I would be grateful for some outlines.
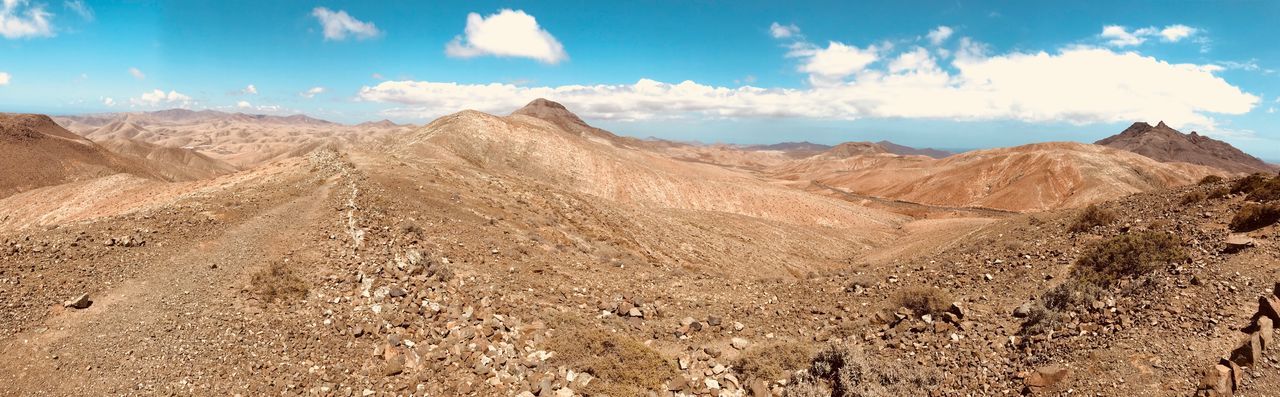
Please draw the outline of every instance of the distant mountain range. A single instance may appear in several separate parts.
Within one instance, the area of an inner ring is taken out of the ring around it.
[[[1184,134],[1160,122],[1155,126],[1142,122],[1137,122],[1118,134],[1095,142],[1096,144],[1129,151],[1164,162],[1183,162],[1209,166],[1233,172],[1275,172],[1277,167],[1245,153],[1227,143],[1201,135],[1194,131],[1188,134]]]

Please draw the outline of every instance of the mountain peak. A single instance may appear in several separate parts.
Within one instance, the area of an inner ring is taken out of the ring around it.
[[[543,98],[539,98],[532,101],[525,106],[513,112],[512,115],[523,115],[537,118],[548,121],[568,130],[572,130],[583,127],[590,127],[586,122],[570,111],[562,104]]]
[[[1129,151],[1163,162],[1183,162],[1209,166],[1232,172],[1251,172],[1271,170],[1271,167],[1264,162],[1239,150],[1228,143],[1194,133],[1184,134],[1170,127],[1162,121],[1154,127],[1145,122],[1136,122],[1120,133],[1095,142],[1096,144]]]

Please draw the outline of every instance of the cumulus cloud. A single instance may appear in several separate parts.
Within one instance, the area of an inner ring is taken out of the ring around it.
[[[130,98],[130,105],[136,107],[146,107],[175,106],[185,108],[190,106],[193,102],[191,97],[172,90],[165,92],[159,89],[156,89],[150,92],[146,92],[135,98]]]
[[[788,56],[803,58],[804,60],[797,70],[810,74],[810,82],[815,85],[829,85],[839,83],[847,77],[864,69],[869,65],[879,59],[878,50],[874,45],[865,48],[861,48],[830,40],[826,48],[798,46],[790,52]]]
[[[325,88],[320,86],[316,86],[309,89],[300,93],[299,92],[299,96],[310,99],[327,91]]]
[[[55,35],[51,21],[54,15],[48,12],[43,4],[30,4],[29,0],[4,0],[0,8],[0,35],[8,39],[18,39],[36,37],[51,37]]]
[[[142,71],[135,67],[129,67],[128,71],[135,79],[139,80],[143,80],[147,77],[146,76]]]
[[[770,33],[773,38],[780,39],[790,38],[799,34],[799,27],[793,24],[782,25],[777,22],[773,22],[770,27]]]
[[[543,97],[562,102],[589,119],[634,120],[691,117],[736,118],[771,118],[778,117],[824,119],[901,118],[967,120],[1005,119],[1032,122],[1067,122],[1077,124],[1165,120],[1171,124],[1212,129],[1214,114],[1241,114],[1249,112],[1259,101],[1258,97],[1240,90],[1214,74],[1217,69],[1196,64],[1173,64],[1151,57],[1099,48],[1077,47],[1056,52],[1014,53],[990,56],[972,48],[950,61],[948,70],[937,66],[937,60],[916,48],[899,55],[886,67],[866,69],[850,81],[804,89],[712,86],[689,81],[674,84],[645,79],[632,84],[525,87],[508,84],[466,84],[420,81],[388,81],[360,89],[357,100],[399,104],[385,112],[390,116],[428,118],[466,108],[499,113],[510,112],[534,98]],[[982,47],[970,41],[969,47]]]
[[[1168,26],[1161,30],[1160,33],[1164,41],[1171,42],[1177,42],[1183,39],[1191,36],[1197,33],[1198,29],[1184,25],[1178,24]]]
[[[236,107],[241,109],[245,109],[250,108],[253,106],[247,101],[241,100],[236,103]]]
[[[315,7],[312,12],[312,16],[316,18],[322,26],[325,40],[344,40],[349,37],[354,37],[361,40],[376,37],[381,31],[372,23],[358,20],[349,15],[346,11],[340,10],[335,11],[324,7]]]
[[[108,107],[112,107],[116,104],[115,100],[111,97],[101,97],[100,100],[103,105]]]
[[[1099,36],[1109,45],[1116,47],[1128,47],[1141,45],[1151,38],[1159,37],[1162,42],[1177,42],[1200,33],[1199,29],[1180,24],[1173,24],[1163,28],[1151,27],[1141,28],[1131,31],[1127,27],[1118,25],[1110,25],[1104,26],[1102,32]]]
[[[245,88],[241,90],[241,93],[247,95],[254,95],[258,94],[258,91],[255,86],[256,85],[250,84],[245,87]]]
[[[64,7],[81,16],[84,20],[91,21],[95,20],[95,15],[93,9],[86,4],[83,0],[68,0],[64,1]]]
[[[926,35],[929,41],[932,45],[936,46],[940,45],[953,35],[953,29],[947,26],[939,26],[931,31]]]
[[[470,13],[467,17],[467,23],[463,35],[456,36],[453,40],[446,44],[445,53],[450,57],[469,58],[488,55],[502,57],[519,57],[533,59],[543,63],[556,64],[568,58],[562,44],[546,30],[541,28],[534,17],[520,10],[502,9],[497,13],[483,17],[476,13]]]
[[[0,72],[0,86],[4,86],[9,84],[11,79],[11,75],[9,73],[5,72]]]

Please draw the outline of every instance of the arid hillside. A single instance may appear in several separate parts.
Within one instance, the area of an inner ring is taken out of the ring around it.
[[[0,189],[0,197],[40,187],[91,179],[118,173],[128,173],[143,177],[161,178],[142,163],[133,159],[115,154],[92,142],[69,132],[57,125],[48,116],[24,114],[0,114]]]
[[[1155,126],[1142,122],[1138,122],[1116,135],[1097,141],[1096,144],[1129,151],[1164,162],[1180,162],[1210,166],[1234,173],[1275,172],[1277,168],[1249,155],[1225,142],[1197,134],[1194,130],[1188,134],[1184,134],[1160,122]]]
[[[299,156],[320,147],[345,145],[362,142],[374,142],[392,133],[406,131],[412,127],[389,123],[368,123],[355,126],[346,126],[301,115],[283,116],[252,115],[240,113],[228,113],[210,110],[198,111],[173,109],[155,112],[117,113],[56,117],[57,121],[69,130],[95,141],[123,138],[170,148],[183,148],[195,150],[238,168],[246,168],[281,159]]]

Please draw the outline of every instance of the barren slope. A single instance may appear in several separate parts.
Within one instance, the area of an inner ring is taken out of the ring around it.
[[[1096,144],[1129,151],[1163,162],[1182,162],[1209,166],[1233,173],[1274,172],[1276,168],[1259,159],[1247,154],[1225,142],[1200,135],[1193,131],[1189,134],[1183,134],[1161,122],[1154,127],[1144,122],[1138,122],[1116,135],[1097,141]]]
[[[25,114],[0,114],[0,197],[40,187],[82,180],[86,180],[117,173],[130,173],[145,177],[160,177],[138,161],[117,155],[90,141],[75,135],[58,126],[48,116]]]

